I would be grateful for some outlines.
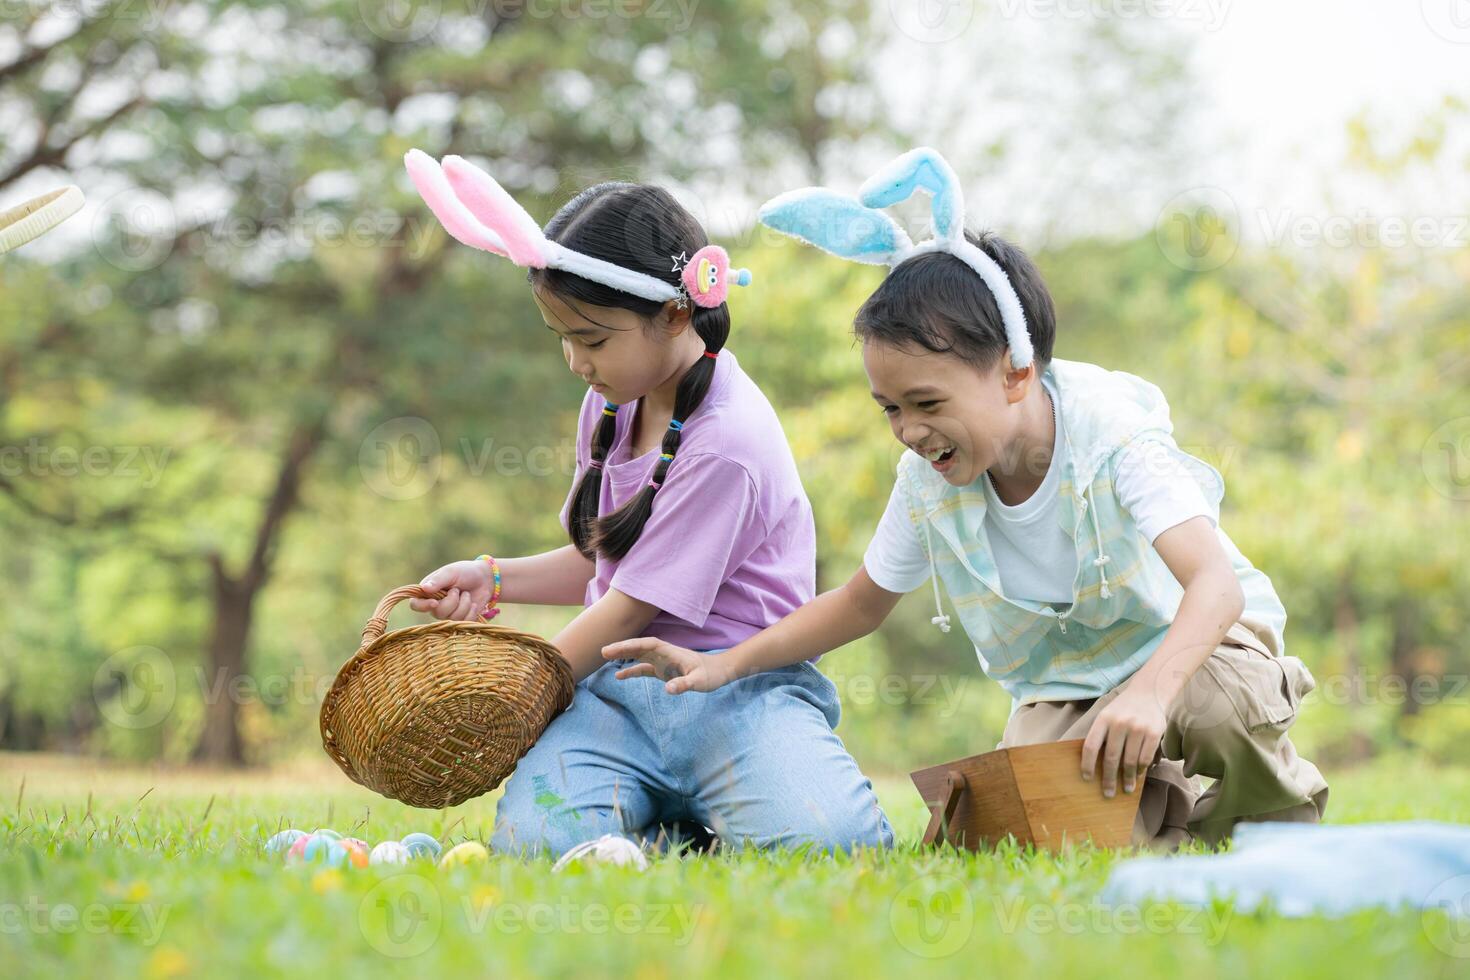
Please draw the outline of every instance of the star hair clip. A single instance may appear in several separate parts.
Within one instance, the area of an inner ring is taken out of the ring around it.
[[[749,269],[731,269],[729,255],[721,246],[707,245],[696,251],[692,257],[687,257],[685,252],[672,256],[673,264],[671,271],[680,271],[680,295],[675,301],[679,309],[686,309],[686,300],[705,308],[717,307],[726,301],[730,285],[748,286],[753,279]]]

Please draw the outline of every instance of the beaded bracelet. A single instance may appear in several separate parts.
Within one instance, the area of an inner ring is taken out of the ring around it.
[[[500,613],[497,603],[502,591],[500,567],[494,558],[487,554],[477,556],[476,561],[484,560],[489,562],[492,570],[493,578],[493,589],[492,594],[485,607],[479,614],[482,619],[488,621]]]

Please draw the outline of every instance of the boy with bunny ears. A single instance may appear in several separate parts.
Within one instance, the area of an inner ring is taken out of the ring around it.
[[[1222,475],[1175,444],[1167,404],[1159,388],[1131,374],[1053,358],[1054,309],[1042,278],[1024,253],[993,235],[966,235],[961,186],[939,153],[922,147],[903,155],[864,184],[858,200],[817,187],[784,194],[762,207],[763,223],[844,258],[892,267],[854,319],[872,394],[904,451],[892,495],[861,566],[848,583],[819,596],[766,630],[718,655],[696,655],[662,640],[640,639],[611,644],[603,656],[640,660],[617,677],[661,676],[668,692],[702,691],[832,650],[876,629],[904,594],[933,578],[936,607],[942,579],[983,667],[1014,699],[1001,746],[1083,738],[1081,779],[1099,773],[1105,795],[1142,789],[1134,842],[1172,848],[1192,838],[1220,842],[1243,820],[1318,821],[1329,791],[1317,767],[1298,756],[1286,733],[1314,680],[1300,660],[1283,653],[1284,608],[1266,575],[1251,565],[1218,524]],[[932,194],[934,238],[916,245],[882,209],[919,191]],[[947,633],[950,618],[937,608],[933,622]],[[1192,776],[1216,780],[1201,796]]]

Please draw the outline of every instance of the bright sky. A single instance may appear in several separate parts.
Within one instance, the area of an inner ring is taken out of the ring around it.
[[[1199,49],[1203,72],[1214,93],[1239,124],[1262,123],[1264,142],[1278,147],[1296,143],[1309,146],[1322,137],[1336,137],[1342,120],[1366,105],[1415,117],[1453,91],[1470,97],[1470,0],[1216,0],[1228,7],[1219,30],[1191,30]]]
[[[1463,120],[1455,137],[1462,152],[1449,176],[1410,172],[1387,181],[1366,180],[1344,168],[1347,122],[1365,112],[1373,132],[1396,142],[1410,133],[1450,94],[1470,102],[1470,0],[875,0],[893,23],[891,60],[883,70],[901,126],[951,156],[982,212],[997,226],[1014,228],[1034,243],[1058,202],[1065,199],[1064,225],[1090,221],[1106,225],[1150,220],[1176,195],[1202,187],[1219,188],[1242,216],[1241,232],[1253,238],[1299,216],[1319,221],[1368,209],[1376,216],[1463,215],[1470,210],[1470,127]],[[1116,21],[1123,35],[1190,50],[1196,91],[1179,112],[1204,151],[1185,168],[1160,170],[1156,160],[1131,155],[1125,141],[1105,134],[1126,128],[1128,88],[1109,87],[1107,68],[1090,62],[1079,44],[1088,21]],[[1079,152],[1062,142],[1078,117],[1057,118],[1051,105],[1068,101],[1088,107],[1081,113],[1105,135]],[[1002,164],[977,153],[1000,134],[982,130],[1006,124],[1010,152]],[[948,99],[959,107],[957,120],[936,107]],[[983,77],[978,89],[962,81]]]
[[[1417,124],[1450,93],[1470,101],[1470,0],[1216,0],[1228,7],[1218,30],[1189,29],[1198,49],[1200,74],[1239,137],[1240,169],[1258,174],[1263,198],[1291,195],[1292,187],[1279,183],[1283,164],[1296,159],[1308,164],[1304,179],[1317,167],[1332,167],[1343,158],[1345,122],[1365,109],[1376,124],[1390,132]],[[1470,203],[1464,167],[1460,169],[1462,188],[1455,196],[1461,208]]]

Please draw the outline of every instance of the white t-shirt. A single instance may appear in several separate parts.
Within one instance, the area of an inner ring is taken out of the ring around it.
[[[1049,381],[1042,379],[1054,407],[1056,442],[1048,471],[1036,493],[1016,506],[1006,506],[997,496],[987,473],[982,482],[987,500],[984,527],[994,556],[1003,592],[1008,598],[1033,600],[1064,608],[1072,602],[1077,568],[1076,545],[1071,535],[1060,524],[1058,514],[1059,461],[1065,449],[1065,434],[1059,422],[1059,398]],[[1120,457],[1113,487],[1119,501],[1151,544],[1164,531],[1199,515],[1215,520],[1199,486],[1184,467],[1167,464],[1172,450],[1157,440],[1142,439],[1127,446]],[[929,575],[929,565],[901,488],[896,484],[863,560],[869,576],[880,588],[904,594],[920,586]]]

